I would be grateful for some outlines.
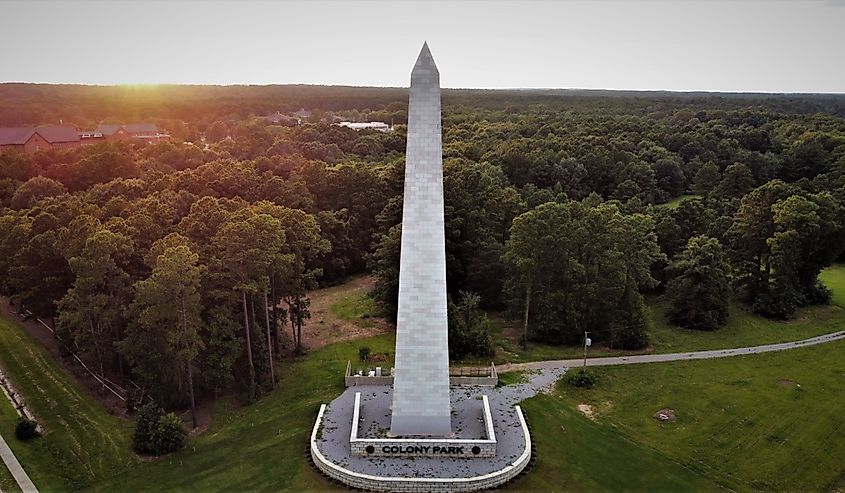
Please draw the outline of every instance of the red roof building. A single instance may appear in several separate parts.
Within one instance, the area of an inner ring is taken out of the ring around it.
[[[80,136],[75,127],[64,125],[46,125],[35,127],[22,127],[0,128],[0,152],[22,152],[31,153],[51,149],[58,149],[76,147],[80,145]]]

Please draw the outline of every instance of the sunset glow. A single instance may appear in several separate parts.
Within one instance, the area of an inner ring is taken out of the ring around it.
[[[441,53],[438,62],[444,69],[443,87],[531,87],[801,92],[845,92],[845,64],[839,63],[845,40],[845,8],[840,0],[760,1],[502,1],[484,5],[474,1],[395,2],[181,1],[2,1],[2,18],[11,19],[0,32],[0,46],[26,45],[28,50],[5,50],[0,68],[1,81],[103,84],[289,84],[294,83],[381,86],[407,85],[407,68],[394,62],[412,57],[424,40]],[[58,48],[73,50],[74,56],[52,57],[49,64],[35,63],[30,54],[55,52]]]

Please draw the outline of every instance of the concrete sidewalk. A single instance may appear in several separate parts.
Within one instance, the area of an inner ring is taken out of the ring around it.
[[[585,361],[587,366],[604,366],[660,362],[690,360],[710,359],[787,350],[821,344],[845,339],[845,331],[840,331],[803,340],[790,342],[740,348],[679,353],[651,354],[614,357],[589,358]],[[538,370],[580,367],[584,365],[584,358],[577,359],[552,360],[522,363],[505,364],[497,367],[500,374],[509,371]]]
[[[2,436],[0,434],[0,456],[8,469],[20,487],[23,493],[38,493],[38,490],[15,456]]]

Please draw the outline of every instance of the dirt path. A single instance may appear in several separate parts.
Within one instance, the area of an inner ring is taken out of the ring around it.
[[[331,309],[332,305],[350,297],[367,295],[372,289],[376,280],[372,275],[355,276],[341,285],[316,290],[308,293],[311,303],[310,309],[312,317],[303,328],[302,338],[304,346],[308,349],[314,349],[337,342],[353,339],[389,333],[393,331],[395,327],[382,317],[373,317],[360,320],[346,320],[340,317]],[[287,332],[284,337],[290,337],[289,326]]]

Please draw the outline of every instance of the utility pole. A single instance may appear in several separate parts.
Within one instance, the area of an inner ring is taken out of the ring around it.
[[[584,369],[586,369],[587,359],[587,348],[592,345],[591,344],[591,340],[588,336],[590,332],[586,331],[584,333],[584,366],[583,364]]]

